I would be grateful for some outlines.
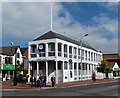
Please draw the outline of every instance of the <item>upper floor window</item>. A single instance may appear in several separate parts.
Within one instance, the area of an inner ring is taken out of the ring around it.
[[[17,53],[17,58],[20,58],[20,53]]]
[[[87,51],[85,51],[85,60],[87,60]]]
[[[77,49],[78,48],[74,47],[74,57],[76,60],[77,56]]]
[[[72,58],[72,46],[69,46],[69,58]]]
[[[68,63],[66,62],[64,62],[64,69],[68,69]]]
[[[88,52],[88,59],[90,62],[90,52]]]
[[[72,63],[69,63],[69,69],[72,70],[73,68],[72,67]]]
[[[31,45],[31,53],[35,53],[36,51],[36,45]]]
[[[5,57],[5,64],[12,64],[12,57]]]
[[[55,43],[48,43],[48,56],[55,56]]]
[[[60,43],[58,43],[58,56],[61,56],[62,52],[62,44]]]
[[[64,57],[67,57],[67,45],[65,43],[64,48]]]
[[[39,44],[38,48],[39,52],[39,57],[45,57],[45,44]]]
[[[84,50],[82,48],[82,54],[81,52],[82,58],[83,61],[84,59]]]
[[[80,59],[80,51],[82,50],[78,49],[78,59]]]

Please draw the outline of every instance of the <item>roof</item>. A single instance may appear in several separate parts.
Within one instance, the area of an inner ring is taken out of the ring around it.
[[[75,44],[80,45],[80,42],[77,41],[70,38],[57,33],[53,32],[54,31],[50,31],[46,33],[32,41],[42,40],[56,38],[61,39]],[[82,43],[82,46],[93,50],[97,51],[97,50],[90,46],[86,44]]]
[[[13,56],[16,52],[16,50],[21,46],[4,46],[0,47],[0,54],[11,56]]]
[[[21,48],[22,55],[23,54],[29,49],[26,47],[25,47]]]

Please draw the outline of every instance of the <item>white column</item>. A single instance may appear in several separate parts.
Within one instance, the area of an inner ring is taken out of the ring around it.
[[[46,42],[45,47],[45,52],[47,58],[48,56],[48,44]]]
[[[55,64],[56,62],[56,77],[55,75],[56,80],[56,84],[58,84],[58,62],[56,60]]]
[[[69,46],[67,44],[67,57],[69,60]]]
[[[63,44],[61,45],[62,49],[62,58],[64,58],[64,45]]]
[[[48,62],[46,60],[46,82],[48,82]]]
[[[37,62],[37,74],[39,74],[39,62]]]
[[[63,77],[63,82],[64,82],[64,60],[62,65],[63,65],[62,67]]]
[[[74,62],[72,62],[72,66],[73,70],[72,68],[73,74],[72,73],[73,76],[73,81],[74,79]]]
[[[75,64],[77,64],[76,68],[77,66],[77,80],[79,80],[79,74],[78,70],[79,72],[78,67],[78,63]]]
[[[30,75],[30,63],[28,63],[28,74]],[[28,78],[28,82],[30,82],[30,77]]]
[[[68,69],[68,81],[70,81],[70,72],[69,63],[67,63]]]
[[[38,45],[36,45],[36,49],[37,53],[36,51],[37,55],[36,53],[38,59],[39,57]]]
[[[55,56],[57,59],[58,55],[58,45],[56,41],[55,43]]]

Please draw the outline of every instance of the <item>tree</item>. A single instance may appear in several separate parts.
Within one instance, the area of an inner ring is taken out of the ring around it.
[[[105,73],[106,74],[106,78],[110,78],[108,76],[108,73],[111,73],[112,71],[112,67],[108,65],[107,61],[103,60],[102,59],[101,63],[98,64],[97,71],[103,73]]]

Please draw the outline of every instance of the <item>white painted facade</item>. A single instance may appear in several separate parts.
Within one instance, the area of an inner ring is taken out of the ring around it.
[[[9,64],[16,65],[17,64],[18,65],[24,63],[23,62],[22,54],[19,47],[18,47],[15,54],[12,56],[0,54],[0,67],[2,67],[2,64]],[[9,79],[13,78],[14,74],[14,71],[13,70],[9,71],[11,70],[7,70],[5,71],[6,70],[1,70],[0,75],[1,73],[1,77],[3,73],[5,77],[4,76],[3,79],[4,81],[4,77],[6,80],[6,76],[8,80]],[[10,62],[6,62],[5,59],[6,58],[11,58],[11,61]],[[16,55],[19,54],[19,57]],[[10,51],[11,51],[11,50],[10,49]],[[15,64],[15,62],[16,62],[16,63]],[[18,63],[19,63],[20,64],[18,64]],[[5,72],[2,72],[3,71]],[[23,71],[22,72],[23,74]],[[10,74],[11,73],[13,74]]]
[[[81,61],[81,50],[79,51],[78,49],[81,49],[81,47],[81,46],[64,40],[56,38],[54,38],[50,39],[38,40],[29,42],[28,50],[29,68],[28,74],[30,74],[30,70],[31,62],[32,61],[35,63],[32,65],[37,67],[34,70],[34,76],[37,74],[46,74],[47,80],[47,82],[51,82],[50,79],[52,75],[54,75],[56,79],[56,83],[63,82],[75,81],[82,80],[86,80],[91,79],[91,76],[93,71],[97,74],[97,78],[103,78],[103,74],[99,73],[97,73],[96,68],[98,64],[102,59],[102,53],[85,47],[82,47],[82,51],[83,49],[82,53],[84,53],[84,55],[82,57],[83,58],[82,63],[82,69],[85,69],[81,71],[80,66]],[[45,46],[45,51],[43,52],[44,56],[42,57],[39,56],[40,53],[43,53],[39,51],[39,45],[41,48],[40,44],[44,44]],[[55,47],[55,51],[50,51],[49,50],[49,43],[54,43]],[[33,44],[36,47],[34,52],[31,52]],[[62,45],[61,46],[61,51],[58,51],[58,44]],[[72,49],[72,54],[68,53],[71,51],[69,49],[71,45]],[[51,54],[49,54],[51,52],[52,54],[52,52],[56,54],[53,56],[48,56]],[[65,48],[67,46],[67,50],[65,53]],[[68,61],[71,60],[72,60],[72,63]],[[34,55],[34,57],[31,57],[31,55]],[[80,55],[79,54],[80,51]]]

